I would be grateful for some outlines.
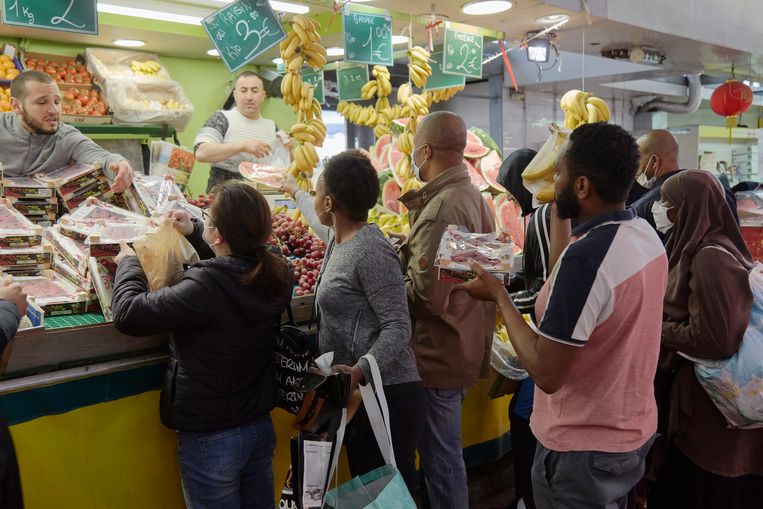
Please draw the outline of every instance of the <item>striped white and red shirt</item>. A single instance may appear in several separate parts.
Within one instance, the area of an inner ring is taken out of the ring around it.
[[[667,259],[662,243],[652,227],[628,209],[600,215],[573,229],[573,242],[566,248],[541,291],[536,304],[536,316],[542,317],[537,330],[545,339],[583,348],[562,387],[553,394],[547,394],[536,387],[531,427],[536,437],[546,448],[560,452],[575,451],[629,452],[642,446],[656,432],[657,414],[653,385],[660,345],[663,303],[668,269]]]

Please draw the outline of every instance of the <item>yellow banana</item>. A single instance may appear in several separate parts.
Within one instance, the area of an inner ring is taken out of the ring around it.
[[[310,38],[304,28],[300,24],[295,22],[296,23],[292,23],[292,27],[297,34],[301,45],[305,45],[312,42]]]
[[[610,110],[608,105],[605,101],[600,98],[593,96],[588,98],[587,104],[593,104],[598,111],[598,116],[600,121],[608,122],[610,118]]]
[[[587,123],[595,123],[599,121],[598,114],[598,109],[593,104],[589,103],[586,104],[587,114],[588,112],[587,119]]]
[[[543,188],[543,189],[536,194],[536,199],[541,203],[546,203],[550,202],[554,200],[554,184],[552,181]]]
[[[311,167],[316,167],[319,161],[319,157],[316,149],[312,142],[307,141],[303,143],[302,147],[305,152],[307,157],[309,158],[309,162],[311,163]]]
[[[304,63],[304,57],[301,55],[297,55],[289,62],[288,66],[288,70],[294,73],[299,72],[302,67]]]
[[[294,36],[289,43],[286,48],[282,53],[282,57],[284,61],[290,60],[295,54],[298,49],[300,44],[300,40],[298,36]]]

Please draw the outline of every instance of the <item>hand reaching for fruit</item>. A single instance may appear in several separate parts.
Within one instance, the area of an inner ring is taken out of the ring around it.
[[[301,189],[299,185],[294,177],[290,175],[285,175],[280,187],[278,188],[279,192],[287,193],[293,197],[295,197],[296,192]]]

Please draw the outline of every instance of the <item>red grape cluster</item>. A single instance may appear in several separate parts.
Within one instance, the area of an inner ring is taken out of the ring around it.
[[[188,198],[188,202],[193,205],[200,208],[205,208],[209,207],[213,204],[214,198],[213,194],[206,195],[204,194],[200,194],[197,199]]]
[[[273,218],[273,236],[271,243],[279,247],[284,255],[295,257],[293,261],[295,289],[295,296],[301,296],[314,293],[315,285],[325,254],[326,247],[325,243],[309,232],[307,227],[284,214],[276,214]]]

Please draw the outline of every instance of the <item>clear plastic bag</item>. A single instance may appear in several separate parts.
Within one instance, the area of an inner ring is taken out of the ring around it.
[[[522,366],[514,349],[510,342],[503,341],[500,337],[494,335],[491,352],[491,366],[499,373],[508,379],[520,381],[525,379],[529,376],[526,370]]]
[[[187,148],[163,141],[152,141],[150,151],[150,175],[155,176],[163,176],[167,174],[173,175],[176,183],[181,190],[185,190],[196,160],[193,151]]]
[[[242,162],[239,166],[239,171],[243,177],[256,183],[265,185],[272,188],[277,189],[280,187],[286,170],[282,167],[269,164],[254,163],[248,162]]]
[[[551,132],[547,140],[522,173],[524,187],[533,194],[533,205],[537,206],[543,203],[548,203],[554,199],[554,164],[568,137],[568,133],[559,128],[555,123],[548,128]]]
[[[146,80],[156,79],[161,80],[169,80],[170,76],[156,54],[130,50],[99,48],[87,48],[85,52],[86,62],[88,71],[101,83],[110,78],[128,78]],[[137,75],[130,65],[133,61],[143,63],[151,61],[159,64],[160,68],[154,76]]]
[[[115,122],[124,123],[153,124],[166,124],[171,125],[179,131],[183,131],[193,115],[195,109],[188,99],[179,83],[169,80],[153,80],[147,81],[132,79],[115,78],[105,80],[104,87],[106,99],[113,112]]]

